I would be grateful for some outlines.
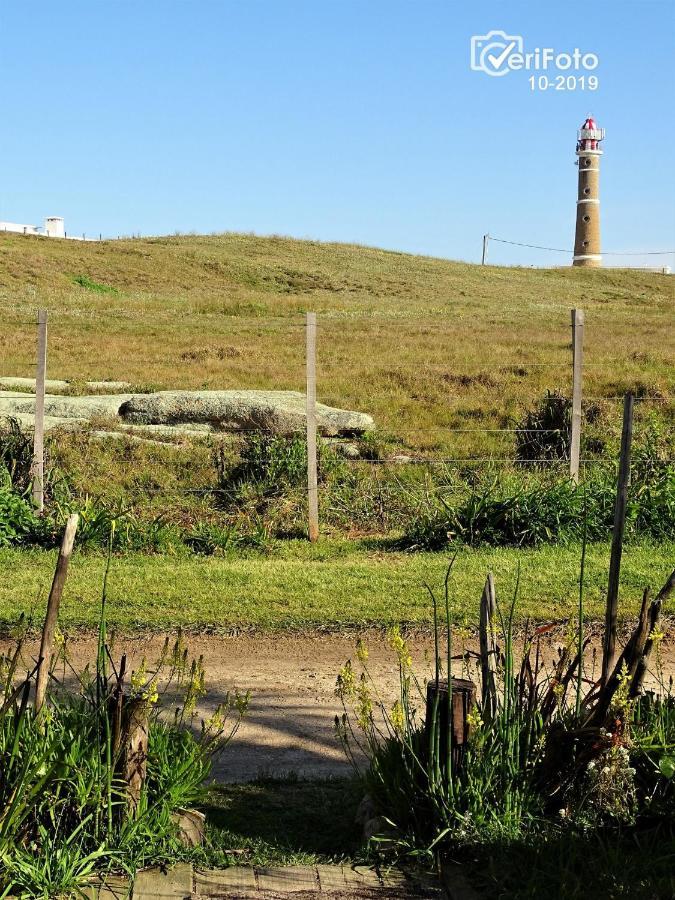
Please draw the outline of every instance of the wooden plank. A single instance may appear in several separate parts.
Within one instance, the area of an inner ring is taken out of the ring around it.
[[[45,387],[47,356],[47,325],[48,315],[46,310],[38,310],[38,317],[37,360],[36,371],[34,435],[33,458],[33,486],[32,491],[33,503],[40,514],[44,511],[44,425]]]
[[[570,477],[577,483],[579,475],[582,416],[583,346],[584,324],[585,320],[584,311],[580,309],[571,310],[572,326],[573,385],[572,398],[572,409],[570,459]]]
[[[233,866],[226,869],[195,870],[194,876],[197,896],[227,896],[230,894],[243,895],[255,894],[257,887],[255,873],[253,867]]]
[[[316,313],[308,312],[306,318],[306,367],[307,383],[306,406],[307,434],[307,472],[308,494],[308,533],[310,542],[317,542],[319,535],[318,500],[317,443],[316,410]]]
[[[319,889],[319,882],[317,874],[313,867],[300,866],[270,867],[256,867],[255,872],[260,891],[267,891],[280,894],[295,892],[313,892]]]
[[[42,632],[36,687],[35,710],[39,711],[44,702],[49,676],[53,652],[54,638],[58,617],[60,603],[64,588],[67,575],[69,562],[71,557],[79,518],[78,514],[73,514],[68,518],[58,557],[54,576],[48,600],[45,620]]]
[[[319,879],[320,891],[327,894],[333,893],[344,892],[348,886],[344,876],[342,865],[316,865],[316,871]]]
[[[621,561],[630,478],[630,459],[631,453],[634,397],[632,393],[627,393],[624,399],[622,437],[617,485],[607,594],[602,666],[602,686],[606,683],[613,665],[616,645],[618,599]]]
[[[158,898],[165,898],[173,900],[184,900],[193,896],[193,873],[191,863],[179,863],[167,868],[156,868],[139,870],[134,877],[132,900],[158,900]]]

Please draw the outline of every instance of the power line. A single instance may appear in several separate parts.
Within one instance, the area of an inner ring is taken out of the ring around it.
[[[489,235],[489,240],[511,245],[554,252],[574,254],[574,250],[560,248],[556,248],[502,239]],[[675,255],[675,249],[670,250],[656,251],[609,251],[603,250],[601,255],[630,256],[661,255]]]

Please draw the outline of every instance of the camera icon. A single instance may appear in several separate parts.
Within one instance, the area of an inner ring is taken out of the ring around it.
[[[484,35],[475,35],[471,37],[471,70],[482,71],[491,76],[499,77],[509,73],[508,59],[514,53],[523,54],[523,37],[518,35],[508,35],[502,30],[493,30]]]

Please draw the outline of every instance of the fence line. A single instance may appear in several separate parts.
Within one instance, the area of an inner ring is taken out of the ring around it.
[[[403,451],[387,459],[346,459],[345,463],[378,466],[420,465],[424,466],[477,464],[568,467],[571,479],[578,481],[580,467],[608,464],[606,458],[581,458],[583,419],[582,410],[589,402],[624,401],[624,395],[583,396],[583,373],[586,368],[603,363],[586,363],[583,351],[584,311],[575,308],[571,313],[572,353],[567,364],[571,367],[572,397],[571,437],[568,457],[552,459],[547,457],[526,460],[508,456],[423,456],[418,453],[409,455]],[[286,318],[278,320],[295,329],[305,329],[307,486],[303,489],[308,495],[308,537],[315,542],[319,537],[318,474],[317,376],[316,369],[317,332],[327,334],[333,324],[344,324],[355,320],[345,319],[327,323],[327,327],[317,321],[317,313],[307,312],[304,322],[289,322]],[[37,353],[33,466],[33,500],[39,512],[44,508],[44,413],[47,352],[47,312],[39,309],[37,319]],[[565,434],[567,429],[451,427],[438,426],[397,429],[397,433],[434,434],[531,434]],[[529,363],[525,361],[502,365],[501,369],[518,367],[536,369],[553,368],[560,372],[565,364],[564,360],[559,363]],[[239,496],[237,491],[217,488],[181,490],[173,493],[209,494]],[[633,397],[634,403],[675,403],[673,396]],[[256,434],[269,436],[271,432],[262,428],[239,428],[231,434]],[[353,437],[326,438],[336,444],[351,442]],[[156,493],[151,490],[144,492],[153,497]],[[409,324],[396,319],[396,324]]]

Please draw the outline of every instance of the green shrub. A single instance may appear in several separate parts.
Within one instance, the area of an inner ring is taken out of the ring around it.
[[[452,544],[506,546],[537,546],[543,543],[580,539],[585,529],[589,540],[604,540],[610,536],[613,524],[615,493],[614,473],[595,470],[595,474],[578,485],[567,478],[545,479],[540,476],[513,476],[479,483],[470,491],[456,491],[448,497],[440,488],[432,492],[406,527],[401,543],[406,549],[440,550]],[[675,531],[675,465],[665,464],[651,472],[644,481],[636,474],[631,486],[627,511],[626,532],[627,537],[649,537],[660,540]]]
[[[409,647],[397,627],[387,635],[399,672],[399,696],[392,706],[384,703],[370,676],[367,647],[357,643],[358,666],[347,662],[338,675],[336,691],[344,706],[343,716],[336,716],[336,729],[348,757],[363,780],[380,819],[371,847],[388,862],[406,856],[436,864],[446,854],[474,861],[484,883],[494,877],[494,896],[541,897],[532,886],[553,883],[542,848],[566,844],[581,853],[606,840],[628,847],[645,836],[653,846],[675,847],[675,697],[665,680],[658,645],[663,636],[657,621],[653,631],[659,695],[634,693],[635,661],[628,650],[620,676],[601,689],[589,677],[594,665],[583,632],[583,598],[580,602],[579,621],[568,626],[565,646],[551,665],[543,663],[540,642],[546,628],[526,633],[520,657],[516,652],[513,624],[518,591],[505,609],[497,598],[491,625],[485,625],[485,648],[479,659],[464,647],[461,631],[453,623],[450,571],[445,582],[444,628],[435,627],[435,663],[425,682],[414,673]],[[476,684],[476,703],[466,710],[468,730],[455,730],[460,704],[451,702],[452,690],[432,691],[453,668],[452,660],[462,661],[462,676]],[[672,862],[660,857],[637,865],[641,879],[655,874],[665,884],[672,875]],[[510,845],[521,859],[529,854],[542,869],[525,873],[507,858]],[[614,879],[624,887],[634,887],[610,869],[589,874],[605,887]],[[484,871],[497,847],[507,872]],[[568,859],[550,860],[562,885]],[[436,624],[440,605],[430,588]],[[583,897],[591,894],[560,892],[554,896]],[[514,880],[518,886],[513,894],[503,892]],[[601,891],[592,896],[625,896]],[[464,733],[460,747],[455,735]]]
[[[572,426],[572,399],[557,391],[548,391],[546,397],[532,409],[527,411],[516,427],[516,457],[519,461],[533,463],[538,461],[569,460]],[[582,456],[587,452],[601,453],[605,447],[605,443],[595,432],[589,433],[587,429],[599,420],[600,410],[597,404],[586,404],[583,410],[582,445]]]
[[[269,533],[265,527],[261,526],[248,533],[244,532],[241,528],[234,524],[220,525],[204,522],[197,524],[182,534],[182,541],[193,552],[206,555],[211,555],[249,548],[263,550],[269,546]]]
[[[195,720],[196,703],[205,693],[202,661],[190,663],[181,635],[171,647],[168,638],[158,663],[148,667],[145,661],[129,678],[122,665],[111,667],[104,615],[101,616],[98,656],[83,674],[76,674],[80,690],[70,693],[53,678],[43,707],[37,713],[29,701],[34,689],[35,668],[22,679],[23,639],[20,635],[16,648],[0,661],[0,897],[12,893],[22,896],[49,897],[72,895],[89,875],[121,869],[132,876],[142,865],[170,863],[185,855],[171,814],[199,800],[214,754],[222,750],[236,730],[248,703],[248,696],[226,695],[210,720],[199,725]],[[120,702],[133,702],[146,710],[149,720],[147,775],[138,800],[130,805],[124,778],[122,718],[117,716]],[[161,699],[169,689],[174,718],[160,718]],[[61,653],[67,666],[67,647],[62,645]]]
[[[305,437],[298,435],[290,437],[272,435],[250,434],[243,442],[238,463],[229,471],[219,470],[222,489],[236,488],[248,483],[258,484],[271,491],[279,491],[285,488],[305,487],[307,479],[307,450]],[[333,449],[319,440],[318,449],[318,474],[321,482],[345,471],[345,464]]]
[[[517,426],[520,430],[516,432],[516,458],[522,461],[569,459],[569,450],[571,439],[571,420],[572,400],[556,391],[550,392],[534,409],[527,412]]]
[[[28,434],[23,431],[16,419],[10,417],[0,421],[0,467],[7,470],[11,484],[16,490],[22,493],[28,490],[32,481],[33,449],[31,440]]]
[[[10,476],[6,469],[0,468],[0,547],[23,543],[38,529],[38,522],[30,502],[13,490]]]

